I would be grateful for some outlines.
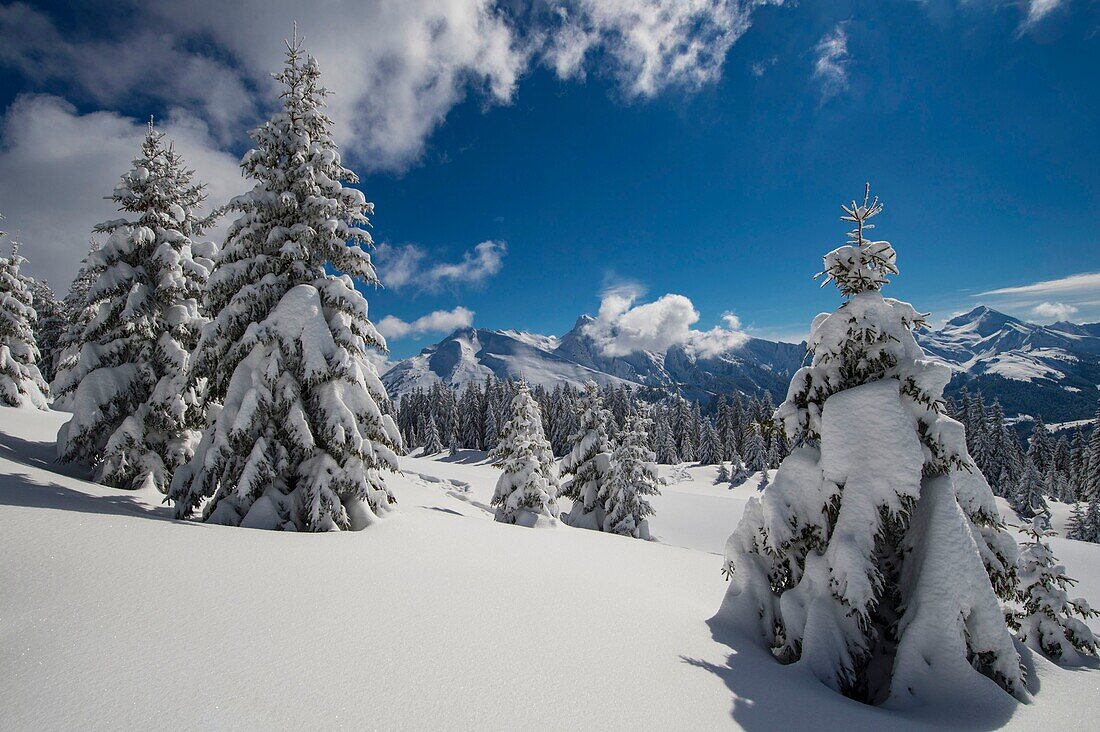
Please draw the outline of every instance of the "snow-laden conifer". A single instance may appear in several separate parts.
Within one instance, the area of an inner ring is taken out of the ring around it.
[[[1044,496],[1044,481],[1034,462],[1026,460],[1011,500],[1012,507],[1020,517],[1029,520],[1036,516],[1050,516],[1050,511]]]
[[[495,518],[499,522],[531,526],[554,522],[560,516],[557,501],[559,490],[557,466],[543,428],[541,411],[525,383],[521,381],[511,402],[511,418],[504,424],[499,443],[491,455],[492,463],[502,469],[490,503],[496,509]]]
[[[18,245],[13,242],[11,255],[7,257],[0,256],[0,402],[7,406],[48,409],[47,397],[49,389],[38,368],[39,351],[35,341],[33,328],[37,318],[33,305],[33,297],[27,279],[20,274],[20,267],[25,260],[18,252]]]
[[[1053,535],[1044,516],[1036,516],[1024,533],[1027,537],[1019,556],[1020,600],[1022,609],[1015,619],[1020,640],[1056,661],[1075,661],[1079,654],[1096,656],[1098,642],[1084,620],[1098,616],[1084,599],[1070,599],[1066,590],[1077,582],[1066,575],[1064,566],[1058,563],[1045,539]]]
[[[611,448],[607,434],[608,424],[612,418],[610,412],[604,408],[603,398],[596,383],[590,380],[585,385],[585,390],[578,404],[579,431],[570,437],[571,449],[561,462],[561,473],[573,477],[562,486],[561,495],[573,500],[573,508],[562,520],[573,526],[602,530],[604,526],[604,502],[606,498]]]
[[[606,531],[636,538],[649,539],[650,535],[647,517],[655,512],[645,497],[659,494],[655,457],[648,447],[648,420],[630,416],[619,437],[611,457],[611,467],[607,490],[607,506]]]
[[[47,282],[28,277],[27,281],[31,292],[33,305],[36,315],[34,330],[35,339],[40,355],[38,363],[39,369],[45,381],[49,383],[55,375],[61,339],[66,327],[66,319],[63,305]]]
[[[761,636],[782,662],[798,662],[830,687],[863,701],[901,706],[946,695],[965,700],[991,681],[1022,698],[1025,694],[1021,666],[991,576],[1014,576],[1016,546],[1002,524],[986,481],[965,479],[975,469],[966,449],[964,427],[943,414],[942,394],[951,374],[945,366],[926,359],[911,332],[925,321],[910,305],[883,297],[878,291],[897,270],[895,252],[887,242],[867,240],[868,220],[883,208],[867,194],[862,202],[844,207],[844,220],[856,224],[847,244],[825,256],[825,273],[848,299],[837,311],[816,317],[810,335],[811,364],[798,371],[777,414],[796,448],[783,462],[767,491],[747,503],[743,519],[727,543],[726,571],[733,577],[719,619]]]
[[[85,461],[94,466],[96,480],[119,488],[135,488],[148,484],[166,492],[174,470],[190,458],[205,418],[196,384],[188,380],[189,359],[205,319],[199,312],[199,299],[211,266],[214,246],[193,241],[211,221],[196,212],[205,199],[204,186],[195,183],[178,152],[149,124],[140,153],[111,196],[120,210],[133,216],[100,224],[95,231],[109,235],[103,247],[89,254],[89,267],[100,272],[87,294],[88,322],[73,343],[73,353],[55,382],[59,397],[74,415],[58,434],[58,455],[62,461]]]
[[[204,432],[194,459],[176,473],[171,492],[179,518],[188,516],[205,500],[203,520],[214,523],[306,531],[363,528],[395,503],[382,471],[397,471],[401,436],[393,419],[381,409],[387,394],[368,355],[370,348],[385,351],[385,342],[368,318],[367,302],[354,283],[377,284],[377,277],[366,249],[372,241],[365,227],[373,208],[359,190],[344,186],[359,179],[344,166],[333,138],[318,66],[296,38],[288,44],[283,70],[274,77],[281,87],[281,110],[250,134],[256,146],[243,157],[241,169],[256,185],[229,205],[237,213],[208,284],[206,305],[213,319],[204,330],[194,358],[195,373],[209,376],[211,396],[224,402],[217,419]]]

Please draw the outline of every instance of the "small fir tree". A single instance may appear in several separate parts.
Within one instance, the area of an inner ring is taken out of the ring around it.
[[[1020,593],[1019,600],[1023,608],[1015,619],[1020,640],[1056,661],[1073,661],[1080,654],[1095,656],[1097,652],[1096,639],[1084,620],[1098,616],[1082,598],[1070,600],[1066,591],[1077,582],[1065,575],[1065,567],[1059,564],[1045,538],[1054,535],[1044,517],[1037,516],[1024,531],[1027,541],[1022,544],[1019,560]]]
[[[648,448],[648,420],[630,417],[620,435],[611,459],[611,472],[608,489],[606,530],[612,533],[644,539],[650,539],[647,517],[655,512],[645,496],[659,495],[657,472],[654,455]]]
[[[495,518],[498,522],[531,526],[554,522],[559,516],[557,498],[559,491],[557,466],[543,429],[541,411],[531,395],[526,383],[521,381],[511,402],[512,416],[504,426],[499,444],[491,456],[493,464],[502,468],[490,505],[496,508]]]
[[[571,449],[561,462],[561,473],[574,477],[562,486],[561,495],[573,500],[573,509],[564,519],[568,524],[602,530],[604,526],[604,503],[610,466],[611,450],[607,434],[607,427],[612,418],[610,412],[604,408],[603,398],[596,383],[588,380],[578,406],[580,431],[570,437]]]
[[[47,397],[49,389],[38,368],[39,351],[34,338],[34,325],[37,318],[33,305],[33,297],[27,281],[18,271],[25,259],[18,254],[18,245],[13,243],[11,256],[0,258],[0,402],[6,406],[48,409]],[[0,231],[0,239],[5,235]]]

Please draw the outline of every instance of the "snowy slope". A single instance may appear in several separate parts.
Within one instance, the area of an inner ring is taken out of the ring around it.
[[[1033,704],[1018,705],[995,689],[966,709],[925,708],[909,719],[848,701],[722,628],[708,625],[725,591],[717,555],[753,488],[714,486],[714,468],[661,468],[666,481],[651,524],[660,541],[650,543],[565,527],[538,531],[495,523],[485,509],[497,473],[474,452],[443,459],[403,458],[404,475],[391,480],[401,511],[362,533],[297,535],[171,521],[157,494],[111,490],[53,471],[51,439],[66,415],[3,409],[0,413],[0,660],[0,727],[7,729],[371,728],[376,729],[913,729],[949,719],[961,728],[1089,728],[1100,711],[1100,672],[1071,671],[1034,659],[1040,693]],[[1055,550],[1082,581],[1079,594],[1100,599],[1100,547],[1056,539]]]

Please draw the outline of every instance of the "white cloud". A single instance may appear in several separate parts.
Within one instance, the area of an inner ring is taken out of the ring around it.
[[[388,339],[400,339],[408,337],[414,337],[428,333],[450,333],[459,328],[469,327],[473,323],[474,312],[462,306],[459,306],[450,311],[438,310],[409,322],[404,321],[394,316],[385,316],[376,326],[380,333]]]
[[[461,260],[453,263],[434,262],[423,248],[413,244],[395,246],[387,244],[379,245],[374,256],[378,263],[379,276],[384,286],[395,291],[405,288],[434,292],[449,286],[468,285],[477,286],[500,271],[507,251],[506,242],[489,240],[479,243],[470,251],[464,252]]]
[[[571,0],[560,4],[556,14],[558,22],[551,31],[542,56],[561,78],[584,77],[586,58],[602,50],[611,74],[628,97],[650,97],[671,86],[696,89],[719,79],[727,52],[749,27],[752,13],[760,4],[782,4],[782,0],[754,0],[747,2],[740,0]]]
[[[821,99],[824,101],[848,89],[848,68],[850,61],[848,47],[847,22],[840,22],[814,47],[815,55],[813,78],[821,83]]]
[[[1067,320],[1071,317],[1079,312],[1078,308],[1070,304],[1059,302],[1043,302],[1036,306],[1032,310],[1032,314],[1037,317],[1048,319],[1060,320]]]
[[[86,254],[93,225],[118,216],[115,205],[103,197],[109,195],[140,149],[146,124],[108,111],[80,115],[71,104],[55,96],[24,96],[17,98],[0,121],[0,195],[9,235],[24,244],[23,253],[28,259],[27,273],[48,279],[56,290],[64,292]],[[174,142],[199,180],[208,184],[209,200],[218,204],[247,189],[235,158],[219,150],[206,125],[193,117],[179,115],[158,126]],[[220,231],[208,232],[208,238],[220,239]]]
[[[713,356],[738,346],[748,337],[739,331],[740,322],[731,312],[723,315],[724,326],[717,326],[705,332],[690,328],[701,318],[691,300],[680,294],[667,294],[652,302],[634,305],[641,292],[634,284],[619,285],[604,292],[597,318],[587,326],[585,331],[606,356],[623,356],[640,351],[664,352],[672,346],[681,345],[694,354],[702,356]]]
[[[1030,29],[1056,9],[1064,4],[1064,0],[1026,0],[1026,15],[1021,25],[1021,32],[1025,32]]]
[[[357,168],[372,170],[403,170],[419,160],[428,137],[471,92],[488,104],[509,104],[520,79],[538,58],[562,78],[583,78],[586,65],[608,71],[628,98],[648,98],[671,86],[694,89],[719,79],[726,53],[748,28],[752,12],[762,4],[781,4],[783,0],[536,0],[520,7],[509,0],[402,0],[398,2],[363,2],[359,0],[321,0],[304,13],[299,0],[190,0],[131,0],[124,24],[99,24],[97,38],[85,39],[62,30],[48,14],[22,2],[0,7],[0,63],[17,69],[34,82],[67,84],[66,93],[105,106],[127,104],[129,109],[148,100],[166,107],[185,106],[205,121],[223,144],[243,143],[245,130],[276,103],[270,76],[282,64],[283,43],[295,18],[308,51],[319,59],[326,87],[333,91],[329,111],[336,124],[335,134]]]

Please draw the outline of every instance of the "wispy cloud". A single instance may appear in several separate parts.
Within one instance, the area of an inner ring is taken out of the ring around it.
[[[848,69],[850,62],[848,44],[847,21],[839,23],[814,46],[815,55],[813,76],[821,85],[820,94],[823,102],[848,89]]]
[[[447,334],[459,328],[468,327],[473,323],[474,312],[459,305],[452,310],[438,310],[408,322],[394,316],[385,316],[376,326],[380,333],[388,339],[400,339],[410,337],[415,337],[429,333],[440,333]]]
[[[1100,317],[1100,272],[1094,273],[1080,273],[1061,278],[987,290],[971,296],[983,300],[989,305],[1018,316],[1043,320],[1067,320],[1079,315],[1081,320],[1091,320]]]
[[[1020,32],[1024,33],[1028,31],[1058,8],[1064,4],[1064,0],[1026,0],[1026,15],[1020,26]]]
[[[1031,296],[1044,298],[1061,295],[1072,294],[1077,294],[1093,296],[1100,292],[1100,272],[1077,274],[1054,280],[1049,280],[1023,285],[994,289],[979,293],[975,296],[991,296],[1006,295]]]
[[[435,262],[423,248],[414,244],[398,245],[381,244],[373,254],[379,265],[379,275],[383,285],[392,290],[410,289],[416,291],[436,292],[450,286],[478,286],[501,270],[507,250],[506,242],[489,240],[479,243],[471,250],[464,253],[458,262]]]

